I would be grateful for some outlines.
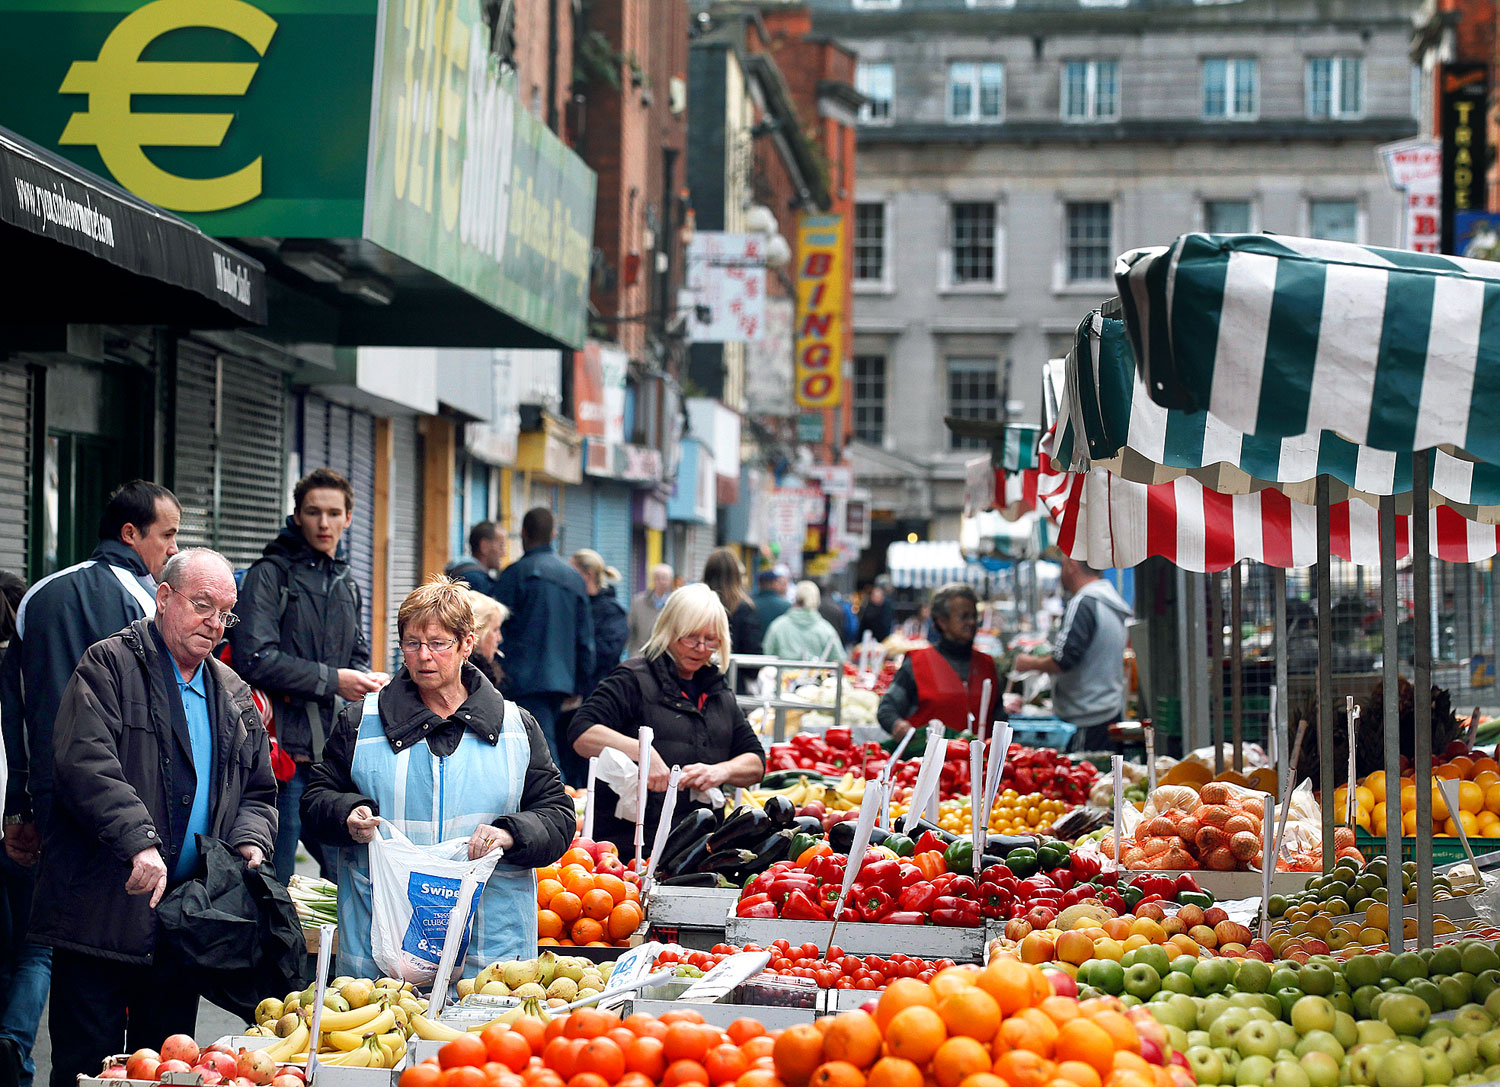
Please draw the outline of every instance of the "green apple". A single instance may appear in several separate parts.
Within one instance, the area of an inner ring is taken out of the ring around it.
[[[1280,1017],[1289,1019],[1291,1008],[1305,995],[1300,988],[1292,987],[1286,987],[1275,990],[1274,994],[1280,1005]]]
[[[1186,1032],[1196,1027],[1197,1018],[1196,1007],[1183,1008],[1180,1004],[1176,1004],[1171,998],[1174,994],[1168,994],[1168,998],[1160,1001],[1153,1000],[1151,1008],[1152,1016],[1165,1027],[1176,1027]]]
[[[1122,1005],[1128,1008],[1141,1005],[1144,1002],[1139,998],[1131,994],[1126,993],[1118,997]]]
[[[1441,978],[1436,984],[1443,1003],[1443,1010],[1454,1010],[1463,1006],[1469,1002],[1471,994],[1472,976],[1461,973]],[[1471,977],[1469,981],[1465,982],[1465,977]]]
[[[1470,1004],[1463,1007],[1456,1012],[1451,1022],[1454,1031],[1459,1034],[1476,1036],[1481,1035],[1494,1028],[1494,1018],[1479,1005]]]
[[[1451,1084],[1456,1072],[1452,1063],[1447,1056],[1431,1048],[1425,1047],[1420,1050],[1425,1077],[1424,1084],[1445,1086]]]
[[[1229,960],[1221,958],[1200,959],[1194,968],[1192,976],[1195,987],[1200,995],[1221,994],[1231,983],[1234,975],[1234,966]]]
[[[1193,1029],[1187,1032],[1189,1048],[1202,1047],[1211,1048],[1209,1035],[1207,1031]]]
[[[1380,965],[1375,955],[1359,954],[1351,957],[1343,966],[1343,975],[1353,990],[1361,986],[1375,984],[1381,975]]]
[[[1170,971],[1184,973],[1190,976],[1199,960],[1196,955],[1181,955],[1172,959],[1170,963]]]
[[[1249,1009],[1232,1007],[1215,1018],[1209,1028],[1210,1044],[1216,1047],[1233,1045],[1237,1033],[1245,1026],[1253,1021]]]
[[[1257,1054],[1243,1057],[1235,1073],[1235,1084],[1241,1087],[1259,1087],[1266,1083],[1273,1067],[1273,1062],[1270,1057]]]
[[[1500,994],[1500,987],[1485,997],[1483,1003],[1485,1011],[1498,1020],[1500,1020]]]
[[[1135,950],[1135,962],[1150,965],[1160,976],[1170,971],[1170,960],[1167,952],[1162,945],[1150,944]]]
[[[1192,996],[1197,992],[1194,985],[1190,974],[1174,970],[1170,970],[1161,980],[1163,989],[1176,993]]]
[[[1252,992],[1230,991],[1228,997],[1233,1007],[1259,1008],[1263,1006],[1260,998],[1262,994]]]
[[[1302,1056],[1299,1061],[1308,1078],[1309,1087],[1339,1087],[1341,1068],[1340,1061],[1323,1052],[1311,1052]]]
[[[1394,978],[1400,983],[1405,983],[1417,978],[1424,978],[1428,976],[1428,968],[1426,963],[1419,954],[1412,952],[1404,952],[1395,955],[1390,967],[1386,972],[1387,976]]]
[[[1477,1002],[1484,1002],[1492,992],[1500,988],[1500,970],[1487,970],[1477,975],[1472,988],[1472,997]]]
[[[1416,979],[1409,983],[1413,993],[1427,1003],[1432,1014],[1436,1014],[1444,1011],[1444,999],[1437,983],[1429,979]]]
[[[1461,952],[1456,945],[1448,944],[1434,950],[1429,963],[1429,975],[1434,977],[1452,975],[1461,971],[1462,967]]]
[[[1428,1082],[1421,1049],[1417,1047],[1404,1044],[1390,1048],[1380,1059],[1376,1079],[1377,1087],[1421,1087]],[[1443,1082],[1451,1082],[1451,1066],[1449,1077]]]
[[[1089,983],[1111,995],[1119,995],[1123,990],[1124,970],[1120,963],[1109,959],[1098,959],[1085,964],[1093,967],[1092,976]]]
[[[1381,996],[1383,991],[1375,985],[1364,985],[1355,990],[1351,997],[1353,1008],[1353,1014],[1362,1019],[1367,1019],[1373,1017],[1373,1003],[1376,997]]]
[[[1287,1058],[1276,1060],[1264,1083],[1266,1087],[1311,1087],[1310,1077],[1298,1061]]]
[[[1277,1020],[1273,1025],[1279,1035],[1281,1055],[1291,1055],[1300,1038],[1298,1032],[1287,1023]]]
[[[1358,1044],[1363,1045],[1373,1045],[1386,1041],[1393,1041],[1396,1037],[1396,1032],[1387,1024],[1378,1020],[1363,1020],[1357,1022]]]
[[[1431,1017],[1431,1007],[1418,996],[1405,996],[1388,992],[1380,1003],[1377,1013],[1381,1021],[1385,1023],[1397,1034],[1420,1035],[1428,1027]]]
[[[1234,986],[1242,993],[1265,993],[1268,989],[1272,972],[1269,964],[1253,959],[1244,959],[1239,961],[1234,977]]]
[[[1486,1066],[1500,1064],[1500,1030],[1491,1030],[1478,1037],[1477,1056]]]
[[[1251,1021],[1258,1021],[1275,1023],[1280,1021],[1278,1016],[1261,1007],[1258,1006],[1247,1009]]]
[[[1164,1025],[1168,1043],[1174,1052],[1182,1052],[1188,1048],[1188,1037],[1185,1029],[1171,1025]]]
[[[1359,1041],[1357,1022],[1351,1014],[1340,1011],[1336,1013],[1333,1034],[1346,1051]]]
[[[1352,1014],[1354,1010],[1354,1007],[1351,995],[1347,992],[1343,991],[1336,991],[1328,997],[1336,1010]]]
[[[1461,966],[1464,971],[1477,975],[1493,969],[1500,969],[1500,955],[1489,943],[1477,940],[1466,940],[1460,942],[1461,954]]]
[[[1449,1061],[1455,1074],[1462,1075],[1472,1071],[1477,1061],[1477,1055],[1471,1047],[1472,1043],[1464,1038],[1451,1035],[1437,1039],[1425,1048],[1444,1055]]]
[[[1375,1087],[1380,1055],[1373,1048],[1367,1046],[1350,1053],[1345,1066],[1349,1076],[1349,1082],[1364,1087]]]
[[[1273,1059],[1283,1047],[1280,1033],[1274,1024],[1257,1021],[1251,1021],[1242,1026],[1233,1036],[1233,1044],[1243,1057],[1260,1056]]]
[[[1268,990],[1273,992],[1288,987],[1299,988],[1298,981],[1298,969],[1296,963],[1281,962],[1273,969],[1271,978],[1268,983]]]
[[[1452,1036],[1454,1032],[1449,1022],[1441,1020],[1433,1020],[1427,1029],[1418,1039],[1418,1045],[1427,1046],[1440,1037]]]
[[[1304,1034],[1293,1049],[1294,1054],[1300,1058],[1311,1052],[1323,1052],[1339,1061],[1344,1060],[1346,1049],[1330,1031],[1315,1029]]]
[[[1137,962],[1124,970],[1123,986],[1125,992],[1144,1000],[1154,995],[1160,988],[1161,979],[1159,973],[1151,966],[1142,962]]]
[[[1200,1085],[1215,1085],[1223,1083],[1224,1062],[1215,1050],[1207,1046],[1192,1046],[1185,1051],[1185,1057],[1192,1072]]]
[[[1215,995],[1205,998],[1200,998],[1198,1002],[1198,1026],[1203,1029],[1208,1029],[1216,1018],[1231,1007],[1228,997]]]
[[[1328,1000],[1321,996],[1309,995],[1301,998],[1291,1008],[1290,1023],[1299,1034],[1304,1035],[1312,1031],[1322,1031],[1331,1032],[1335,1023],[1336,1010]]]
[[[1334,973],[1326,964],[1310,962],[1303,966],[1299,973],[1300,988],[1306,993],[1311,995],[1326,996],[1334,991]]]

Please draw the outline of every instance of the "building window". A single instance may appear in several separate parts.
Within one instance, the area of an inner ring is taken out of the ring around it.
[[[886,205],[881,202],[862,202],[855,205],[853,248],[854,268],[853,278],[857,282],[882,284],[885,279],[886,264],[885,257],[886,236],[885,221]]]
[[[865,123],[889,123],[893,93],[893,70],[890,62],[870,62],[860,61],[856,68],[856,89],[869,100],[860,107],[860,120]]]
[[[886,358],[882,355],[864,355],[856,354],[853,359],[853,392],[852,396],[853,432],[856,439],[876,445],[883,445],[885,432],[886,392]]]
[[[1358,231],[1358,210],[1357,201],[1344,199],[1321,199],[1309,201],[1309,235],[1324,240],[1355,243],[1359,242]]]
[[[1251,206],[1249,201],[1235,200],[1206,200],[1203,206],[1204,230],[1209,233],[1220,234],[1242,234],[1251,232]]]
[[[1308,58],[1306,73],[1307,113],[1309,118],[1341,120],[1358,118],[1364,114],[1362,57],[1346,55]]]
[[[948,285],[996,285],[1000,269],[998,223],[995,204],[988,202],[962,202],[951,206]]]
[[[1258,60],[1251,58],[1210,57],[1203,60],[1203,114],[1207,119],[1253,120],[1258,112]]]
[[[1073,60],[1064,63],[1062,74],[1062,116],[1065,121],[1114,121],[1119,116],[1118,62],[1114,60]]]
[[[948,95],[948,121],[955,123],[993,123],[1003,120],[1004,80],[1004,66],[998,63],[954,62],[949,64]]]
[[[1066,229],[1065,246],[1066,278],[1068,283],[1081,283],[1107,281],[1112,277],[1113,259],[1111,232],[1111,206],[1108,202],[1091,201],[1087,202],[1071,202],[1066,205]]]
[[[991,358],[949,358],[948,363],[948,414],[953,417],[993,421],[1000,418],[999,388],[996,361]],[[980,439],[962,438],[950,432],[949,448],[953,450],[980,450],[989,448],[989,443]]]

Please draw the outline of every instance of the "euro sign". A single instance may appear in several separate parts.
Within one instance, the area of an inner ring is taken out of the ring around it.
[[[146,156],[144,147],[220,147],[235,115],[211,113],[133,113],[132,95],[245,95],[260,62],[145,62],[139,56],[162,34],[189,27],[222,30],[245,41],[263,58],[278,24],[246,0],[154,0],[123,18],[102,44],[96,61],[74,61],[64,79],[60,93],[88,95],[88,110],[72,114],[59,141],[63,145],[93,145],[119,184],[146,200],[178,212],[206,212],[237,206],[257,197],[262,189],[262,157],[232,173],[216,178],[184,178],[161,169]]]

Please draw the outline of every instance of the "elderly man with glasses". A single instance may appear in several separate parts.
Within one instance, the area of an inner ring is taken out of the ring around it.
[[[80,1074],[95,1075],[105,1055],[158,1045],[172,1033],[194,1034],[199,995],[159,952],[153,911],[168,888],[193,878],[200,872],[199,834],[222,840],[255,868],[271,857],[277,827],[276,794],[267,735],[245,682],[211,654],[235,619],[236,588],[231,565],[209,549],[188,549],[167,560],[156,591],[154,618],[142,618],[88,648],[64,691],[54,730],[54,807],[45,826],[31,937],[53,947],[51,1027],[54,1087],[70,1087]]]

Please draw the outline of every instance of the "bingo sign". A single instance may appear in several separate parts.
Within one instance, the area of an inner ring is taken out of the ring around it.
[[[805,410],[838,407],[842,397],[842,365],[845,341],[844,217],[834,214],[803,214],[798,227],[797,308],[795,330],[795,392],[797,405]]]

